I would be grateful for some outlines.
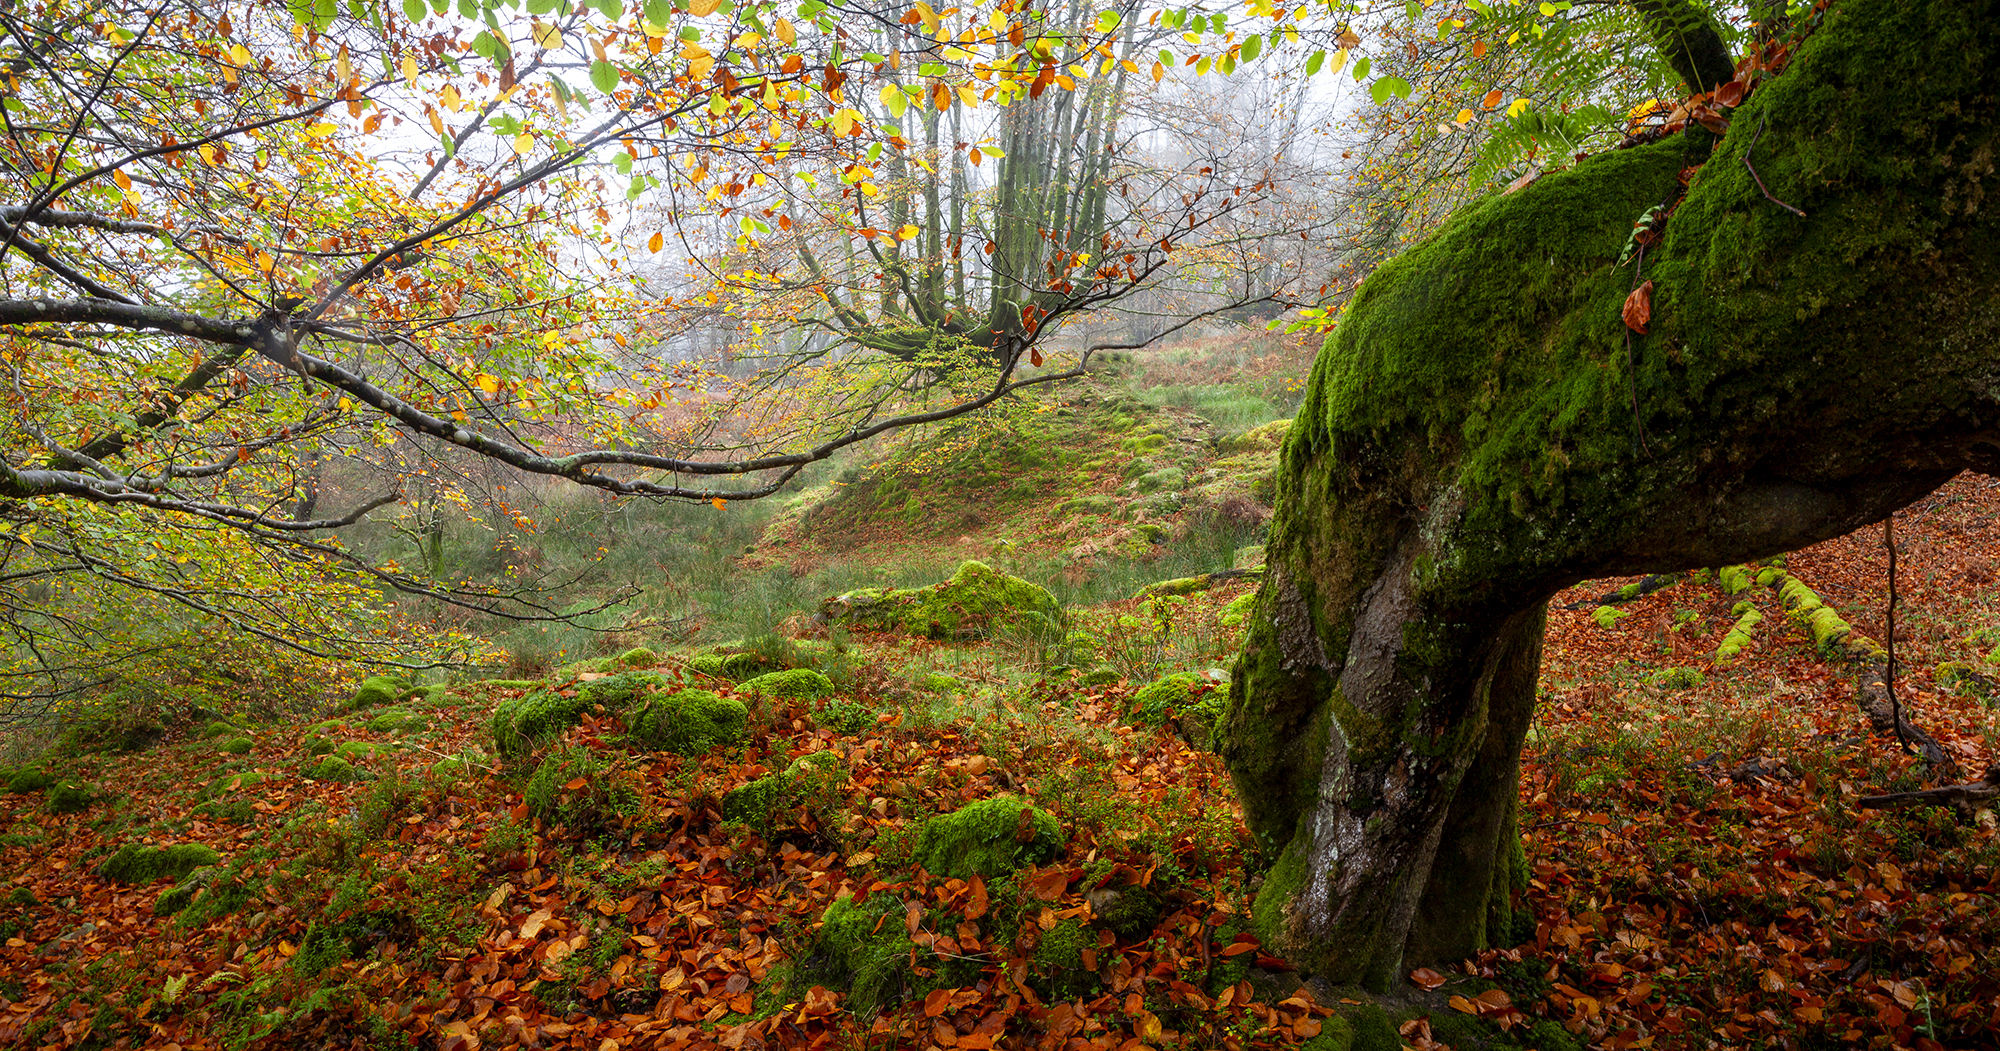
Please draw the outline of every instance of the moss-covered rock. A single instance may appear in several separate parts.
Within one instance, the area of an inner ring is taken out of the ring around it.
[[[56,785],[59,779],[52,773],[42,767],[29,767],[15,770],[6,782],[8,792],[14,794],[25,794],[46,790]]]
[[[816,699],[834,693],[834,685],[824,674],[812,669],[792,669],[784,671],[766,673],[745,681],[743,687],[748,690],[780,697],[803,699]]]
[[[1134,722],[1147,725],[1175,725],[1196,747],[1206,747],[1228,700],[1228,686],[1209,675],[1196,672],[1181,672],[1165,676],[1139,689],[1131,700],[1131,717]]]
[[[587,832],[598,830],[635,811],[640,801],[632,787],[614,775],[602,757],[586,748],[564,748],[552,752],[541,760],[523,792],[523,798],[531,813],[543,821],[565,825],[573,830]]]
[[[237,735],[237,728],[232,723],[221,720],[214,720],[204,726],[199,736],[204,739],[220,737]]]
[[[970,803],[951,813],[933,819],[926,824],[917,846],[916,859],[931,874],[968,878],[975,873],[991,880],[1026,865],[1043,863],[1059,855],[1067,840],[1055,817],[1014,795],[1004,794]]]
[[[332,755],[351,763],[363,763],[373,760],[387,750],[383,746],[363,741],[345,741],[336,746]]]
[[[218,746],[218,750],[224,753],[234,755],[244,755],[253,750],[255,743],[251,738],[238,736],[224,742]]]
[[[332,753],[336,747],[336,743],[328,738],[316,735],[310,735],[303,740],[302,749],[310,756],[319,756]]]
[[[667,678],[651,671],[630,671],[582,683],[567,691],[544,686],[498,704],[489,723],[497,749],[504,758],[517,759],[581,721],[582,713],[601,706],[608,713],[624,712],[641,699],[672,687]]]
[[[376,733],[399,732],[408,732],[422,729],[425,724],[423,716],[403,708],[391,708],[375,714],[366,724],[368,731]]]
[[[326,755],[305,767],[301,772],[303,777],[318,781],[361,781],[365,776],[352,763],[337,755]]]
[[[1046,589],[1022,579],[997,572],[981,562],[969,561],[962,564],[949,581],[929,587],[897,590],[865,589],[838,595],[822,604],[821,614],[826,620],[866,627],[891,628],[936,639],[966,639],[983,637],[1004,626],[1035,628],[1060,622],[1060,606]]]
[[[357,711],[382,705],[395,703],[408,697],[415,689],[408,681],[400,677],[388,675],[379,675],[364,679],[352,697],[345,703],[344,708],[349,711]]]
[[[617,656],[615,660],[618,665],[628,668],[639,669],[645,669],[655,667],[659,662],[659,658],[654,651],[646,647],[636,647]]]
[[[1043,996],[1056,1000],[1066,1000],[1089,994],[1103,984],[1099,973],[1085,965],[1083,953],[1097,945],[1096,932],[1072,917],[1042,934],[1032,958],[1032,974],[1036,985]]]
[[[49,812],[56,814],[78,813],[88,809],[102,798],[102,794],[95,786],[73,781],[63,781],[49,789],[46,798],[46,806]]]
[[[628,734],[632,740],[649,748],[687,756],[697,756],[718,748],[740,744],[748,734],[748,707],[734,698],[724,698],[709,690],[685,689],[673,692],[653,694],[627,717]]]
[[[99,866],[98,872],[107,879],[124,884],[148,884],[164,877],[181,878],[201,867],[215,864],[221,857],[215,850],[201,844],[182,844],[159,847],[150,847],[128,844]]]

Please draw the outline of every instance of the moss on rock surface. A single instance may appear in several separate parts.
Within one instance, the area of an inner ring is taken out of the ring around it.
[[[783,771],[757,779],[727,793],[723,801],[723,815],[727,820],[740,821],[767,833],[772,829],[775,814],[802,806],[823,808],[836,801],[840,787],[848,777],[847,765],[832,751],[810,753],[795,760]]]
[[[803,699],[816,699],[834,693],[834,685],[824,674],[812,669],[792,669],[784,671],[766,673],[745,681],[743,685],[744,689],[781,697]]]
[[[967,639],[983,637],[1002,627],[1034,627],[1058,623],[1062,612],[1053,595],[1039,585],[995,571],[979,561],[966,561],[947,582],[928,587],[908,589],[862,589],[837,596],[822,603],[822,616],[829,620],[863,627],[890,628],[935,639]]]
[[[539,744],[549,741],[580,722],[583,713],[599,705],[611,714],[625,711],[643,698],[673,686],[665,677],[651,671],[630,671],[578,684],[574,689],[562,690],[543,685],[497,705],[489,723],[497,751],[510,760],[521,758]]]
[[[254,747],[254,741],[247,737],[239,736],[228,740],[218,746],[219,750],[227,754],[242,755],[249,753]]]
[[[1014,795],[1003,794],[968,804],[951,813],[932,819],[925,827],[918,844],[915,859],[931,874],[967,878],[975,874],[991,880],[1029,864],[1041,864],[1059,855],[1067,839],[1055,817]]]
[[[40,767],[28,767],[13,772],[7,779],[7,791],[14,794],[26,794],[45,790],[57,784],[58,780],[54,774]]]
[[[124,884],[146,884],[164,877],[183,878],[198,868],[215,864],[221,856],[209,847],[197,844],[183,844],[159,847],[148,847],[127,844],[100,866],[99,871],[105,878]]]
[[[357,711],[381,705],[392,704],[405,698],[414,690],[410,683],[400,677],[384,675],[370,677],[364,680],[344,706],[347,711]]]
[[[364,776],[353,764],[337,755],[327,755],[302,769],[302,777],[318,781],[360,781]]]
[[[739,700],[721,697],[710,690],[684,689],[673,692],[653,694],[627,716],[628,733],[633,740],[647,747],[686,756],[698,756],[716,748],[736,745],[746,738],[748,725],[748,708]]]
[[[68,814],[77,813],[90,809],[103,795],[93,786],[73,781],[63,781],[50,788],[45,799],[48,811],[55,814]]]

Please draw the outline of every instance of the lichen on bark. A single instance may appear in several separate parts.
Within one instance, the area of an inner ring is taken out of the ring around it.
[[[1412,957],[1461,957],[1506,932],[1520,869],[1513,806],[1547,597],[1580,579],[1746,562],[1848,532],[1916,499],[1965,467],[2000,467],[2000,362],[1989,351],[2000,332],[2000,241],[1992,207],[2000,69],[2000,11],[1990,4],[1851,0],[1835,6],[1785,74],[1754,93],[1700,169],[1641,275],[1617,261],[1634,219],[1671,194],[1684,164],[1707,144],[1677,140],[1591,158],[1509,195],[1486,198],[1369,279],[1326,344],[1283,450],[1266,574],[1221,725],[1221,744],[1254,831],[1280,854],[1257,909],[1260,928],[1300,963],[1334,981],[1386,986]],[[1628,333],[1618,308],[1641,278],[1655,281],[1651,332]],[[1754,166],[1772,194],[1807,212],[1803,219],[1771,203],[1741,161],[1756,139]]]

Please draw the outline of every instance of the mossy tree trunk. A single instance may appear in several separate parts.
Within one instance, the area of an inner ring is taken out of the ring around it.
[[[1522,873],[1515,813],[1518,761],[1533,703],[1545,601],[1583,578],[1729,564],[1794,549],[1874,522],[1968,467],[2000,467],[2000,233],[1994,215],[2000,12],[1990,3],[1847,0],[1836,5],[1788,72],[1753,95],[1719,143],[1704,134],[1595,157],[1513,194],[1488,198],[1372,277],[1324,348],[1284,452],[1266,579],[1219,736],[1253,828],[1279,854],[1257,906],[1265,938],[1328,979],[1384,987],[1415,962],[1459,957],[1498,939]],[[1641,275],[1616,263],[1634,220],[1671,193],[1683,165],[1705,161]],[[1619,308],[1641,279],[1654,281],[1650,334],[1627,334]],[[1773,195],[1806,211],[1803,219],[1764,197],[1742,160],[1761,127],[1752,161]]]

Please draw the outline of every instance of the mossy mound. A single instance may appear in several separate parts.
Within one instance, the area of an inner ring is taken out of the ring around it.
[[[630,671],[582,683],[572,690],[558,690],[545,685],[496,706],[489,725],[499,754],[511,760],[524,756],[538,744],[553,739],[580,722],[583,713],[601,705],[610,714],[624,711],[640,698],[672,686],[667,678],[650,671]]]
[[[203,739],[236,735],[239,731],[231,722],[219,720],[209,722],[198,735]]]
[[[766,833],[772,830],[775,816],[803,807],[823,809],[838,801],[840,787],[847,781],[847,765],[835,753],[822,751],[808,754],[793,761],[784,771],[754,780],[726,794],[723,801],[723,816],[729,820],[740,821]]]
[[[363,779],[364,775],[351,763],[337,755],[327,755],[307,766],[301,772],[303,777],[318,781],[357,781]]]
[[[105,861],[97,871],[106,878],[124,884],[146,884],[164,877],[182,878],[199,868],[214,864],[220,860],[220,855],[209,847],[198,844],[183,844],[161,847],[145,847],[128,844]]]
[[[850,701],[835,701],[826,705],[813,714],[813,722],[816,728],[827,730],[842,736],[853,736],[858,735],[877,725],[877,713],[862,704]]]
[[[399,677],[386,675],[368,677],[362,682],[354,694],[342,707],[348,711],[356,711],[387,704],[393,704],[407,698],[417,690],[411,683]]]
[[[1053,595],[1039,585],[996,571],[978,561],[966,561],[946,583],[911,589],[863,589],[836,596],[823,602],[820,615],[827,620],[865,627],[890,628],[935,639],[968,639],[984,637],[1003,627],[1034,628],[1060,623],[1061,610]]]
[[[544,821],[564,825],[578,831],[594,831],[635,810],[639,802],[638,794],[628,785],[613,776],[603,759],[587,748],[563,748],[549,754],[537,767],[523,793],[524,801],[532,814]]]
[[[1085,966],[1083,955],[1085,950],[1095,948],[1097,940],[1096,932],[1072,917],[1043,933],[1033,956],[1032,978],[1039,992],[1047,999],[1066,1000],[1088,995],[1103,984],[1098,972]]]
[[[370,732],[378,733],[395,732],[409,732],[422,729],[426,726],[422,716],[403,708],[391,708],[378,713],[367,722],[366,727]]]
[[[687,661],[691,669],[706,675],[741,681],[771,672],[785,670],[789,665],[777,655],[738,642],[721,644],[707,651],[694,654]]]
[[[743,688],[756,692],[781,697],[803,699],[815,699],[832,694],[835,688],[831,680],[817,670],[801,668],[763,674],[748,680],[743,684]]]
[[[244,755],[253,750],[255,743],[251,738],[238,736],[224,742],[218,746],[219,751],[233,755]]]
[[[655,693],[648,698],[626,718],[629,738],[645,747],[691,757],[701,755],[716,748],[732,746],[744,740],[748,729],[748,708],[739,700],[721,697],[710,690],[684,689],[669,693]]]
[[[1135,723],[1158,726],[1172,723],[1189,735],[1206,737],[1211,734],[1228,700],[1228,686],[1202,673],[1182,672],[1165,676],[1139,689],[1131,700],[1131,717]]]
[[[310,756],[318,756],[330,754],[335,750],[336,744],[330,739],[316,735],[309,735],[302,743],[303,750]]]
[[[979,975],[979,965],[962,957],[939,957],[912,942],[903,919],[905,914],[903,902],[894,894],[874,894],[858,905],[850,897],[839,900],[825,911],[812,949],[800,964],[800,984],[847,990],[846,1006],[859,1017],[866,1017],[879,1008],[921,996],[932,989],[972,985]],[[913,957],[922,968],[911,967]]]
[[[659,659],[655,652],[649,648],[643,647],[637,647],[618,655],[615,659],[615,663],[626,668],[639,669],[651,668],[659,663]]]
[[[25,794],[46,790],[56,785],[59,779],[47,770],[39,767],[30,767],[17,770],[6,780],[7,792],[14,794]]]
[[[924,869],[932,874],[968,878],[975,873],[991,880],[1029,864],[1041,864],[1059,855],[1067,840],[1055,817],[1014,795],[1005,794],[974,802],[926,823],[915,856]],[[1024,841],[1019,834],[1025,829],[1030,834]]]
[[[49,812],[56,814],[78,813],[87,810],[102,798],[102,793],[93,786],[73,781],[63,781],[49,789],[46,798],[46,806]]]

